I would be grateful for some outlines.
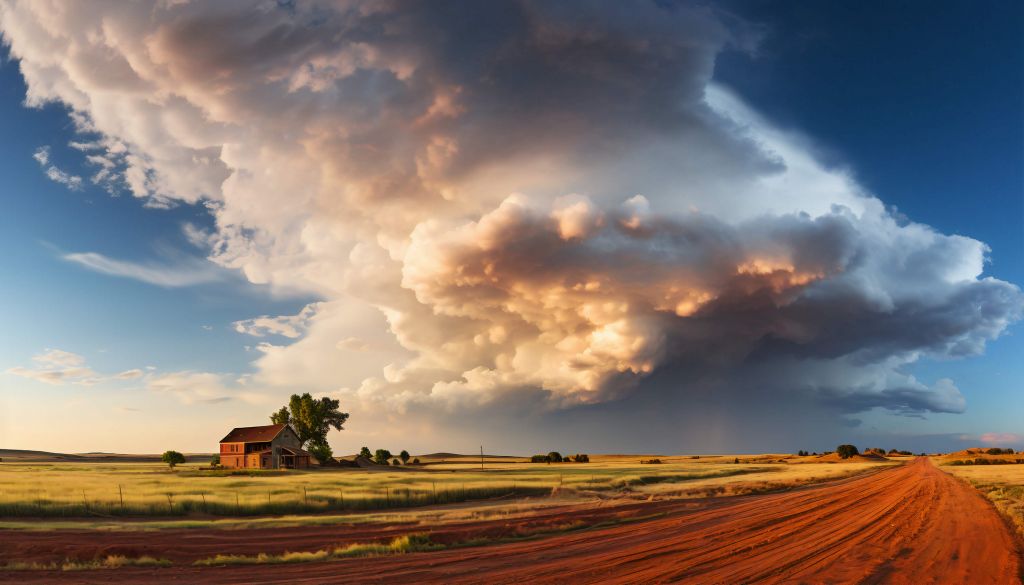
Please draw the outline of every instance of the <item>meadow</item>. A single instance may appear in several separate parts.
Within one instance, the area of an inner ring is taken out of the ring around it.
[[[309,515],[312,522],[321,513],[357,514],[465,502],[518,500],[525,498],[571,500],[614,497],[698,497],[770,491],[862,472],[885,463],[808,463],[790,466],[784,456],[762,456],[740,460],[733,456],[664,458],[659,465],[639,464],[641,456],[596,456],[592,463],[533,464],[511,458],[487,462],[484,469],[470,458],[439,461],[406,470],[320,469],[247,472],[209,469],[202,465],[183,465],[172,471],[165,465],[153,463],[0,463],[0,514],[9,528],[15,518],[72,518],[167,517],[224,518],[275,515]]]

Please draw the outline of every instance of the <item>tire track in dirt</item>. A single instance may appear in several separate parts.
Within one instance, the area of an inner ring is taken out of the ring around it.
[[[672,501],[583,510],[562,509],[531,518],[553,526],[587,516],[599,518],[612,512],[619,518],[665,511],[664,517],[506,544],[383,557],[291,565],[263,565],[199,568],[185,565],[159,570],[127,568],[90,574],[46,573],[0,574],[0,581],[89,582],[288,583],[703,583],[857,583],[1009,585],[1020,583],[1020,546],[991,505],[977,492],[934,467],[925,457],[906,465],[836,482],[776,494],[702,501]],[[257,535],[256,542],[272,546],[261,552],[316,549],[325,538],[335,543],[410,531],[410,527],[334,527],[279,529],[272,535]],[[439,527],[432,533],[439,539],[501,533],[502,528],[526,519],[501,519]],[[205,556],[234,551],[229,544],[245,536],[216,534],[223,531],[199,531],[207,541],[195,540],[188,556],[205,549]],[[166,533],[146,533],[138,539],[167,539]],[[0,533],[0,544],[14,535]]]

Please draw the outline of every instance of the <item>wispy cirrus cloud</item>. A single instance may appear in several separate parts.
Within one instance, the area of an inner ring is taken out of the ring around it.
[[[141,263],[117,259],[93,252],[64,253],[61,258],[95,272],[112,276],[127,278],[163,287],[174,288],[205,284],[223,280],[223,271],[206,260],[195,258],[190,258],[173,264]]]

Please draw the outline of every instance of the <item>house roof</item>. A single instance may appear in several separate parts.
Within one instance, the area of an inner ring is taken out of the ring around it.
[[[232,431],[219,442],[224,443],[234,443],[267,442],[271,441],[281,433],[288,425],[284,424],[269,425],[250,427],[241,427],[232,429]]]
[[[303,456],[311,457],[312,455],[307,451],[298,448],[282,447],[281,450],[283,453],[287,453],[292,455]]]

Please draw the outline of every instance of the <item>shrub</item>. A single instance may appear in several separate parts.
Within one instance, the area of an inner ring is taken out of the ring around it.
[[[547,455],[538,454],[531,457],[531,463],[549,463],[550,461]]]
[[[837,447],[836,452],[841,459],[847,459],[859,454],[859,452],[856,446],[848,444],[842,444]]]
[[[573,456],[573,460],[576,462],[581,463],[589,463],[589,456],[586,454],[577,454]]]
[[[989,448],[986,452],[987,454],[992,455],[999,455],[1003,454],[1003,450],[999,448]]]
[[[548,452],[547,458],[548,457],[549,462],[556,462],[554,463],[562,462],[562,457],[560,453],[556,451]]]
[[[221,462],[219,454],[214,454],[211,459],[210,464],[213,467],[219,466]]]
[[[739,464],[739,460],[738,457],[736,458],[734,458],[734,464]]]
[[[642,464],[660,464],[663,462],[659,459],[654,458],[656,459],[642,460],[639,462]]]
[[[392,460],[391,464],[394,466],[399,466],[400,464],[399,460],[397,458],[393,460]]]
[[[421,463],[419,458],[414,458],[412,462],[413,465],[420,465]]]
[[[163,453],[161,460],[169,465],[172,470],[177,464],[182,464],[186,462],[184,455],[176,451],[170,450]]]
[[[799,456],[808,456],[808,452],[804,450],[799,450],[797,454]]]

